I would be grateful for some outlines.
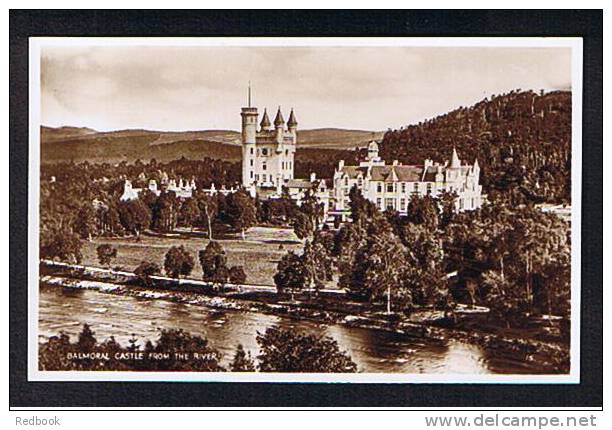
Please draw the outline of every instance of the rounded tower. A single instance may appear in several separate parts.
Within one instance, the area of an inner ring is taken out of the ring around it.
[[[251,89],[249,83],[248,94],[248,106],[241,109],[242,125],[241,142],[242,140],[242,185],[245,187],[249,187],[254,180],[254,169],[256,153],[256,144],[258,115],[257,108],[251,106]]]

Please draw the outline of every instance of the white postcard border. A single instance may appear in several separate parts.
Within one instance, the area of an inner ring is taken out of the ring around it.
[[[580,37],[460,37],[454,38],[438,37],[344,37],[340,38],[318,37],[161,37],[30,37],[29,42],[29,154],[28,233],[28,381],[76,381],[205,382],[277,382],[318,383],[466,383],[532,384],[553,383],[576,384],[580,382],[580,312],[581,246],[582,112],[583,43]],[[275,46],[314,47],[318,46],[357,47],[481,47],[510,48],[517,47],[572,48],[572,222],[571,315],[570,373],[563,375],[492,375],[452,374],[372,373],[343,374],[317,373],[280,373],[146,372],[44,371],[38,370],[39,232],[40,147],[40,51],[43,46],[129,46]]]

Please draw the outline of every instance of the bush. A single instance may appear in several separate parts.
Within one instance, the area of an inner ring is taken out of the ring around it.
[[[230,268],[229,273],[229,277],[230,283],[235,284],[242,284],[246,283],[247,279],[246,272],[245,274],[243,266],[234,266]]]
[[[190,274],[194,267],[195,263],[193,258],[182,244],[181,246],[174,246],[169,249],[165,257],[164,268],[166,274],[174,278],[179,278],[181,275],[186,276]]]
[[[146,261],[142,261],[139,265],[134,272],[138,279],[141,284],[146,287],[150,287],[152,283],[151,282],[150,276],[157,275],[161,274],[161,269],[158,264],[151,262]]]
[[[98,260],[101,265],[105,266],[110,265],[112,259],[116,258],[117,254],[117,249],[108,244],[100,244],[96,249]]]

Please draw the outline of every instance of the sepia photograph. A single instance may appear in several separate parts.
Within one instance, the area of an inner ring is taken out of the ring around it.
[[[37,381],[144,381],[466,383],[512,382],[578,383],[580,379],[580,272],[582,45],[581,38],[229,38],[109,38],[30,37],[29,284],[28,378]]]

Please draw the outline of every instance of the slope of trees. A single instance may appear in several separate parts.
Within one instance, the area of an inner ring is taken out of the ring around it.
[[[461,158],[471,164],[477,158],[481,167],[481,179],[484,189],[492,198],[503,197],[514,203],[527,202],[570,202],[571,154],[571,93],[563,91],[537,94],[531,91],[516,91],[485,99],[471,107],[461,107],[451,112],[423,122],[387,132],[380,147],[382,157],[388,161],[396,159],[406,164],[421,164],[425,158],[442,161],[440,157],[449,157],[455,146]]]

